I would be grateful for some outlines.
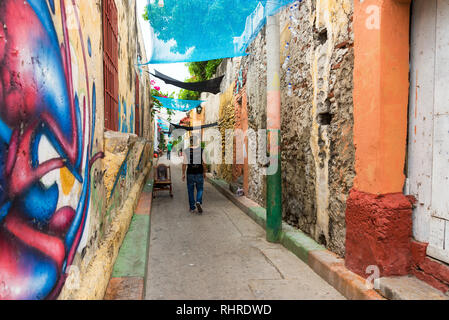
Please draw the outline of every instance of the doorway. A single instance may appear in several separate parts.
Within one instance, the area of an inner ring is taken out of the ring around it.
[[[410,94],[408,159],[406,193],[415,196],[417,200],[413,215],[413,229],[414,237],[417,241],[429,243],[427,254],[436,259],[449,263],[449,0],[414,0],[412,4]]]

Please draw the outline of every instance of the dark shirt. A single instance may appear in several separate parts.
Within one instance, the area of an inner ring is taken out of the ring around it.
[[[187,173],[188,175],[197,174],[202,174],[204,173],[203,160],[203,149],[201,148],[189,148],[184,151],[186,164],[187,164]]]

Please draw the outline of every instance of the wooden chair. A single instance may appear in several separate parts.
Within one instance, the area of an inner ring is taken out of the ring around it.
[[[171,167],[163,164],[160,164],[155,168],[154,173],[154,179],[153,198],[155,198],[158,191],[168,190],[170,193],[170,197],[173,197],[173,193],[171,175]]]

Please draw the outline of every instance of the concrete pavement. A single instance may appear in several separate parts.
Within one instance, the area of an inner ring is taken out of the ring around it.
[[[170,198],[168,193],[161,192],[153,202],[148,268],[145,298],[151,300],[179,299],[196,300],[223,300],[258,299],[262,300],[279,299],[343,299],[345,298],[313,271],[303,262],[281,245],[268,243],[265,239],[265,231],[230,201],[209,184],[205,183],[204,208],[205,212],[203,216],[189,214],[187,193],[185,183],[181,181],[181,167],[172,165],[172,179],[174,183],[174,199]]]

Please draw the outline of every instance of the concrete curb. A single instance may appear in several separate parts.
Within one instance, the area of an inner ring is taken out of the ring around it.
[[[143,285],[143,289],[142,300],[145,300],[145,298],[147,290],[148,268],[149,258],[150,245],[151,237],[151,227],[152,213],[153,203],[154,198],[151,202],[150,210],[149,215],[149,230],[148,228],[146,255],[145,272],[143,280],[144,284]],[[151,182],[151,186],[148,185],[148,182],[145,186],[144,191],[145,192],[151,193],[151,196],[153,196],[154,181],[153,174],[153,170],[149,173],[151,174],[149,179]]]
[[[103,300],[109,283],[113,268],[121,246],[126,235],[136,208],[138,199],[147,176],[151,169],[151,163],[149,163],[131,190],[127,199],[112,222],[94,257],[84,272],[81,272],[80,279],[80,285],[78,289],[61,294],[59,300]]]
[[[342,259],[318,243],[301,231],[283,222],[281,237],[281,244],[303,261],[315,272],[338,291],[347,298],[351,300],[386,300],[374,290],[368,287],[365,279],[347,269]],[[266,209],[246,197],[238,197],[230,192],[228,183],[222,180],[214,179],[209,173],[207,181],[262,227],[266,229]]]

